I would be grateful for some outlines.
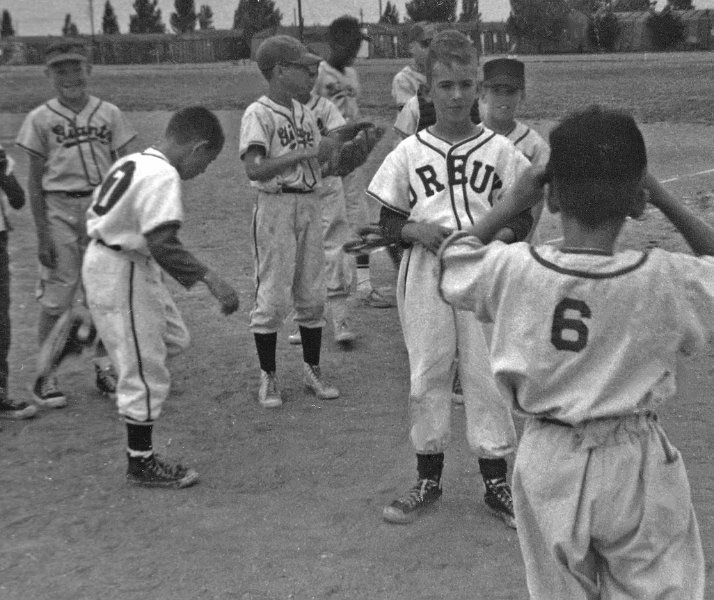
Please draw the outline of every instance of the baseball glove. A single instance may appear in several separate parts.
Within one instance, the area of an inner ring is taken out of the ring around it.
[[[41,346],[38,354],[37,363],[38,376],[45,376],[52,372],[67,356],[81,354],[84,349],[92,345],[96,337],[97,333],[87,310],[83,308],[79,309],[70,308],[63,313]]]
[[[368,254],[372,251],[382,247],[388,247],[395,243],[384,236],[380,227],[374,226],[366,226],[358,230],[359,239],[348,242],[343,245],[343,250],[348,254],[357,255],[364,254]]]
[[[344,143],[340,148],[337,155],[334,166],[334,173],[339,176],[342,177],[350,173],[360,166],[365,163],[370,153],[381,138],[384,132],[383,128],[377,127],[370,124],[367,128],[362,129],[349,141]]]

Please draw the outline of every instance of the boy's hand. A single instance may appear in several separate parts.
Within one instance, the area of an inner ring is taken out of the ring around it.
[[[239,308],[239,296],[235,289],[212,271],[208,271],[203,279],[204,282],[213,296],[220,302],[222,313],[226,315],[231,314]]]
[[[442,226],[430,223],[416,222],[408,222],[401,230],[402,239],[406,242],[411,243],[418,243],[424,246],[426,249],[435,254],[437,253],[442,243],[453,231],[452,229]]]
[[[54,243],[48,232],[44,233],[38,233],[38,258],[41,264],[47,268],[54,269],[56,265],[57,258]]]

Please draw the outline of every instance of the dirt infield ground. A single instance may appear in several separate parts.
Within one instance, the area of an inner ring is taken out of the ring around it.
[[[77,360],[68,363],[61,376],[62,387],[72,394],[68,408],[44,412],[31,422],[3,422],[0,439],[0,596],[4,600],[192,600],[205,599],[276,600],[280,599],[393,600],[519,600],[528,597],[516,536],[484,510],[477,466],[464,441],[462,408],[454,407],[453,445],[447,454],[443,498],[437,510],[407,528],[381,522],[381,508],[414,479],[414,460],[407,436],[407,360],[395,309],[370,309],[354,301],[355,328],[361,335],[352,352],[338,350],[326,329],[322,366],[343,391],[340,400],[318,402],[300,386],[300,353],[281,336],[278,351],[279,369],[287,401],[281,411],[268,412],[257,406],[258,365],[246,324],[252,291],[252,268],[248,240],[251,200],[237,155],[238,110],[219,112],[229,137],[226,149],[206,174],[186,186],[187,219],[181,239],[240,288],[242,305],[238,314],[226,319],[203,286],[187,292],[174,285],[178,304],[193,334],[193,346],[172,364],[175,384],[165,412],[156,427],[155,448],[195,467],[202,474],[199,486],[176,492],[138,489],[124,484],[124,429],[113,405],[94,391],[90,365]],[[679,398],[661,411],[662,420],[687,463],[707,559],[707,597],[714,597],[711,573],[714,550],[714,483],[711,391],[714,387],[712,351],[682,361]],[[713,125],[653,123],[644,126],[653,172],[662,179],[681,177],[669,187],[701,214],[712,220],[714,176],[685,176],[712,168]],[[33,378],[36,308],[33,298],[36,243],[28,209],[16,216],[11,237],[13,343],[11,351],[11,390],[25,400]],[[654,210],[641,221],[628,223],[624,245],[684,250],[679,237]],[[169,115],[164,112],[134,112],[129,114],[145,145],[158,137]],[[20,125],[21,114],[0,114],[0,142],[7,146]],[[544,218],[544,236],[558,236],[552,217]],[[13,147],[22,181],[27,163]],[[548,132],[552,121],[531,121],[541,132]]]

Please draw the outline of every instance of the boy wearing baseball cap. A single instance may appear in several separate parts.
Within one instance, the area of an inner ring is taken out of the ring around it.
[[[266,39],[257,50],[256,61],[269,86],[268,93],[247,107],[241,122],[239,152],[252,187],[257,189],[251,230],[254,253],[256,294],[250,317],[250,328],[253,333],[261,370],[258,401],[265,408],[278,408],[283,402],[276,375],[276,353],[277,335],[292,307],[302,342],[304,384],[321,399],[333,399],[339,397],[339,391],[323,379],[320,368],[320,357],[326,293],[320,199],[317,190],[322,178],[320,166],[331,158],[336,148],[332,138],[323,138],[312,110],[295,99],[310,96],[321,58],[313,54],[295,38],[280,34]]]
[[[63,39],[49,45],[45,53],[46,74],[55,90],[57,96],[31,111],[22,124],[16,142],[29,156],[28,195],[37,233],[40,276],[37,291],[40,308],[38,327],[38,341],[41,346],[63,313],[71,307],[81,289],[80,277],[82,258],[88,242],[85,221],[94,190],[115,160],[127,153],[129,143],[137,135],[120,110],[114,105],[88,94],[88,81],[91,71],[86,47],[81,42]],[[37,377],[33,389],[34,401],[41,406],[59,408],[67,404],[66,396],[58,387],[55,373]],[[116,391],[116,374],[101,340],[97,344],[94,362],[97,389],[106,395],[114,396]]]
[[[425,70],[426,55],[430,44],[436,33],[435,25],[426,21],[413,24],[408,33],[408,49],[414,63],[406,66],[394,76],[392,83],[392,96],[399,112],[404,106],[411,98],[417,94],[418,89],[426,83]]]
[[[596,106],[568,116],[550,134],[551,155],[545,173],[537,166],[517,183],[514,193],[478,220],[470,232],[458,232],[446,239],[438,253],[440,294],[456,309],[470,311],[494,328],[489,351],[496,381],[515,412],[527,419],[516,456],[513,478],[515,517],[531,600],[575,600],[655,598],[703,600],[705,563],[687,475],[680,452],[671,444],[656,415],[657,407],[676,395],[676,373],[680,355],[707,348],[714,331],[714,229],[666,192],[648,171],[644,140],[632,116]],[[617,239],[627,217],[642,215],[648,201],[670,220],[696,256],[660,250],[615,250]],[[510,218],[539,201],[545,191],[549,210],[560,213],[563,235],[562,245],[501,244],[492,237]]]
[[[524,63],[518,60],[507,58],[500,58],[486,62],[483,66],[483,78],[481,82],[479,98],[479,112],[484,126],[508,138],[526,157],[533,164],[544,166],[548,161],[550,150],[548,144],[534,129],[515,119],[515,114],[518,108],[525,99],[525,70]],[[543,201],[532,208],[534,223],[527,240],[532,239],[543,208]]]

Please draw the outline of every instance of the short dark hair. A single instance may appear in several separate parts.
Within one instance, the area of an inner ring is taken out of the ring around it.
[[[467,36],[456,30],[445,30],[436,34],[432,40],[427,53],[426,62],[426,74],[427,82],[430,86],[433,72],[433,68],[436,62],[449,66],[455,63],[462,65],[469,65],[477,59],[478,54],[475,48]]]
[[[355,18],[349,15],[344,15],[332,21],[328,28],[327,37],[329,45],[339,44],[343,45],[351,40],[355,42],[359,39],[360,43],[362,39],[362,34],[359,21]]]
[[[551,154],[547,168],[548,175],[557,187],[561,210],[588,225],[594,225],[628,216],[631,212],[633,202],[636,198],[639,183],[647,166],[646,148],[643,137],[633,117],[626,113],[594,105],[582,111],[572,113],[560,122],[550,133]]]
[[[222,148],[225,139],[221,123],[212,111],[200,106],[193,106],[181,109],[174,113],[167,126],[166,135],[181,144],[207,140],[209,148]]]

